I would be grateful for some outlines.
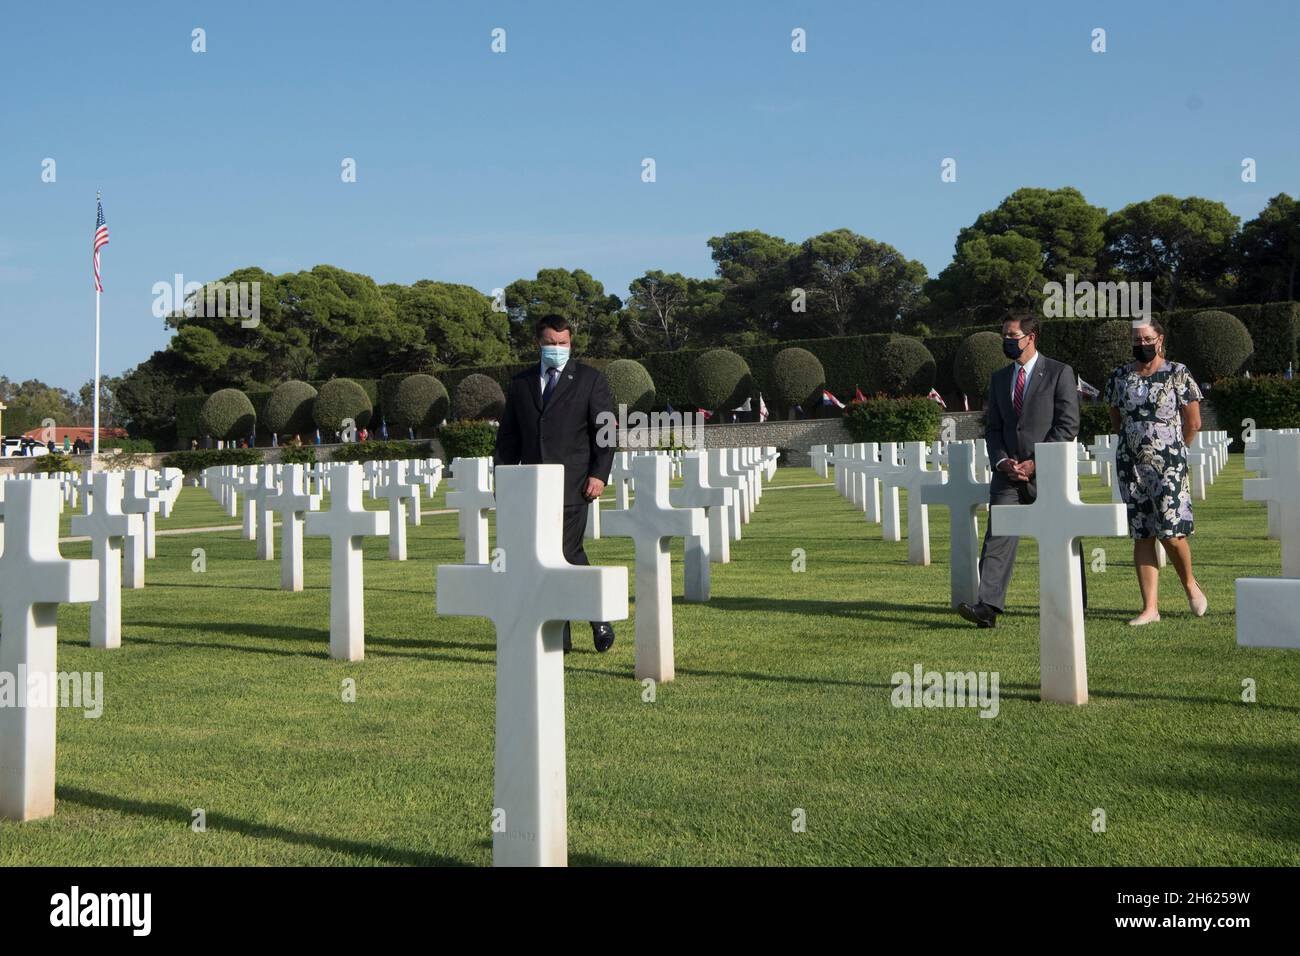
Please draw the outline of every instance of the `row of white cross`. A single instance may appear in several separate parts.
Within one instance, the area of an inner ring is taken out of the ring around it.
[[[1245,447],[1245,467],[1260,477],[1243,481],[1243,498],[1248,501],[1266,501],[1268,508],[1267,536],[1281,539],[1282,558],[1281,578],[1241,578],[1236,581],[1237,639],[1238,645],[1300,649],[1300,428],[1279,429],[1257,429]]]

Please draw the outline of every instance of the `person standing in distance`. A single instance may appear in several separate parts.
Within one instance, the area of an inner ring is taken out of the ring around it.
[[[570,564],[586,566],[590,563],[583,547],[589,503],[601,496],[611,471],[615,449],[598,444],[602,413],[614,414],[613,395],[603,372],[570,359],[572,335],[567,318],[553,313],[537,319],[535,330],[541,361],[511,378],[493,455],[495,465],[538,464],[560,464],[564,466],[563,554]],[[609,622],[591,622],[594,645],[598,652],[608,652],[616,637]],[[564,651],[571,651],[570,624],[565,622]]]
[[[986,405],[986,446],[994,471],[990,486],[990,505],[1030,505],[1036,498],[1034,449],[1038,442],[1067,442],[1076,439],[1080,422],[1077,377],[1072,367],[1038,352],[1037,343],[1041,319],[1032,313],[1010,316],[1003,322],[1003,352],[1013,362],[992,374]],[[980,559],[980,585],[976,604],[959,603],[959,615],[982,628],[995,627],[997,616],[1003,612],[1006,592],[1011,579],[1018,543],[1018,536],[992,536],[990,520]],[[1086,576],[1083,600],[1086,607]]]

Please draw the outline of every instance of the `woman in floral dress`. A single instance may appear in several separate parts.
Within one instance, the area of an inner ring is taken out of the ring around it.
[[[1119,439],[1116,455],[1116,479],[1128,511],[1130,533],[1134,539],[1134,559],[1143,605],[1142,612],[1128,623],[1137,626],[1159,621],[1158,588],[1159,578],[1155,547],[1157,538],[1166,551],[1184,587],[1191,610],[1197,617],[1205,615],[1208,603],[1193,574],[1189,535],[1194,531],[1186,449],[1200,428],[1200,391],[1187,367],[1164,357],[1164,329],[1156,319],[1134,324],[1132,334],[1134,361],[1115,370],[1105,390],[1112,426]]]

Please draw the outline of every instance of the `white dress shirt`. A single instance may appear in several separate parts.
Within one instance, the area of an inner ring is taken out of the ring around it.
[[[1036,351],[1032,358],[1022,366],[1025,372],[1024,391],[1022,395],[1023,402],[1023,394],[1027,394],[1035,365],[1039,357],[1039,353]],[[1019,372],[1015,370],[1011,376],[1011,382],[1010,393],[1013,409],[1016,384]],[[1004,457],[993,465],[995,470],[999,467],[1002,462],[1009,459]]]

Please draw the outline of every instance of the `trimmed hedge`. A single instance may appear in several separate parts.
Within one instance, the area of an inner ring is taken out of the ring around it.
[[[376,460],[401,460],[424,459],[431,455],[431,443],[427,441],[382,441],[368,440],[338,446],[331,454],[331,462],[360,462]]]
[[[282,446],[280,458],[280,464],[314,464],[317,460],[315,446],[307,444],[300,446]]]
[[[1245,419],[1253,419],[1256,428],[1272,429],[1300,427],[1300,378],[1290,380],[1272,375],[1218,380],[1213,383],[1206,397],[1215,410],[1218,426],[1233,436],[1232,450],[1242,450],[1241,434]]]
[[[723,411],[735,409],[752,396],[753,382],[749,366],[741,356],[727,349],[711,349],[698,356],[691,368],[688,383],[688,398],[693,405],[709,411]]]
[[[260,417],[268,432],[276,435],[309,433],[314,430],[313,404],[318,394],[317,390],[305,381],[291,380],[278,385],[270,394]]]
[[[987,399],[991,375],[1011,361],[1002,351],[1002,338],[1000,334],[987,331],[981,331],[967,336],[958,350],[954,362],[954,376],[959,388],[973,402],[983,403]]]
[[[1071,363],[1075,369],[1076,375],[1103,392],[1116,368],[1132,360],[1132,326],[1129,320],[1111,319],[1091,326],[1086,349]]]
[[[358,430],[371,422],[373,408],[372,401],[363,387],[356,381],[339,377],[322,384],[313,406],[313,417],[318,427],[329,432],[341,431],[346,420],[351,419]]]
[[[650,374],[640,362],[629,359],[617,359],[609,363],[605,370],[616,408],[620,405],[625,405],[628,414],[637,411],[645,413],[651,411],[655,403],[656,391],[655,384]]]
[[[897,336],[884,344],[878,352],[868,357],[873,367],[873,387],[895,397],[926,395],[934,385],[936,374],[936,363],[933,355],[919,339],[902,336]]]
[[[439,380],[427,374],[418,373],[404,377],[390,395],[386,413],[387,424],[410,429],[436,428],[447,418],[449,407],[449,398],[447,390]]]
[[[483,374],[471,374],[462,379],[456,388],[453,409],[457,420],[499,419],[504,412],[505,398],[502,386],[495,380]]]
[[[264,463],[263,453],[253,449],[209,449],[205,450],[172,452],[161,460],[161,468],[177,468],[188,474],[196,474],[210,467],[229,465],[245,466]]]
[[[1081,401],[1079,406],[1080,420],[1078,439],[1082,444],[1092,444],[1096,435],[1108,434],[1112,432],[1108,406],[1103,402],[1093,402]]]
[[[1244,324],[1257,348],[1250,368],[1253,374],[1279,374],[1285,372],[1288,365],[1297,361],[1297,338],[1300,334],[1300,302],[1277,302],[1275,303],[1220,306],[1214,310],[1233,315]],[[1177,341],[1185,323],[1205,309],[1186,309],[1162,313],[1156,316],[1166,328],[1170,357],[1192,367],[1185,357],[1177,351]]]
[[[439,432],[439,438],[448,465],[454,458],[489,457],[494,453],[497,434],[497,429],[491,422],[479,420],[465,420],[446,424]]]
[[[42,455],[34,459],[34,463],[27,471],[40,474],[50,474],[62,472],[75,472],[79,469],[73,464],[70,457],[60,452]]]
[[[209,396],[202,406],[199,417],[199,422],[202,433],[219,440],[230,440],[247,437],[252,434],[256,426],[257,416],[253,404],[243,392],[237,389],[222,389]]]
[[[813,353],[801,347],[787,347],[777,353],[772,363],[770,383],[775,402],[782,413],[786,413],[796,405],[812,409],[826,380],[826,374],[823,365]]]
[[[855,442],[883,442],[932,441],[939,439],[942,409],[938,403],[928,398],[885,398],[881,397],[854,404],[849,407],[844,416],[844,426]]]
[[[1229,313],[1216,310],[1206,310],[1198,313],[1179,323],[1177,335],[1170,333],[1167,339],[1169,353],[1189,368],[1196,381],[1207,382],[1238,375],[1250,368],[1255,349],[1250,333],[1239,319]]]

